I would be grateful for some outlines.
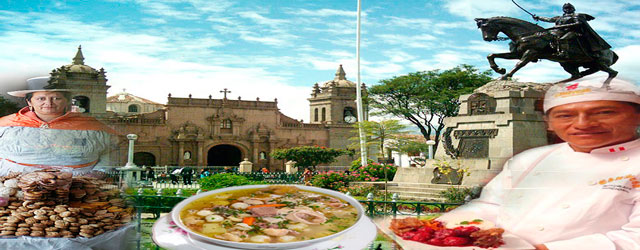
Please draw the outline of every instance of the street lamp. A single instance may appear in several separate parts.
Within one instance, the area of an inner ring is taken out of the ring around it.
[[[437,143],[433,140],[429,140],[425,143],[428,143],[426,144],[430,146],[429,147],[428,151],[429,149],[428,159],[433,159],[433,146]]]

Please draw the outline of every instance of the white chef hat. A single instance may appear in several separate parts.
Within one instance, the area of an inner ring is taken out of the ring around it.
[[[617,78],[612,79],[607,88],[604,83],[607,78],[606,76],[599,77],[587,77],[575,80],[570,82],[557,84],[548,89],[545,95],[544,104],[544,111],[545,113],[552,108],[558,106],[571,103],[590,101],[599,101],[603,100],[610,101],[616,101],[636,103],[640,104],[640,87],[633,82]]]

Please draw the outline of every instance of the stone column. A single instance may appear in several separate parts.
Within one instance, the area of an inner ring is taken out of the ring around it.
[[[179,143],[179,153],[178,157],[179,161],[179,166],[183,166],[184,164],[184,143],[185,142],[181,141]]]
[[[125,166],[131,166],[135,167],[136,166],[133,161],[134,149],[134,142],[138,137],[137,135],[133,134],[128,134],[127,137],[128,141],[129,139],[128,155],[127,162]]]
[[[270,155],[271,151],[275,148],[275,142],[271,140],[269,142],[269,148],[265,152],[267,153],[268,163],[267,163],[269,168],[274,167],[278,168],[279,170],[279,166],[275,166],[274,160]]]
[[[198,145],[198,156],[197,154],[198,160],[198,165],[200,166],[204,166],[207,165],[203,162],[205,161],[203,156],[204,144],[202,141],[199,141],[197,145]]]
[[[259,144],[257,140],[254,140],[252,148],[252,160],[257,162],[259,159]]]

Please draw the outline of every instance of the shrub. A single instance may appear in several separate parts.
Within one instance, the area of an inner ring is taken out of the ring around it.
[[[246,177],[233,174],[229,173],[222,173],[220,174],[216,174],[200,179],[199,182],[200,186],[203,191],[213,190],[227,187],[244,185],[257,184],[262,182],[251,181]]]
[[[353,151],[348,150],[322,147],[320,146],[301,146],[285,149],[276,149],[270,154],[274,159],[291,160],[295,161],[297,167],[312,167],[315,169],[316,166],[320,164],[333,162],[338,157],[342,155],[353,155]]]
[[[361,167],[361,160],[360,158],[355,160],[351,163],[350,171],[354,171],[360,167]],[[369,165],[375,162],[374,161],[370,159],[367,159],[368,165]]]
[[[392,180],[397,170],[396,166],[389,164],[372,163],[366,166],[361,166],[353,170],[351,175],[353,176],[355,181],[373,181],[384,180],[385,176],[385,172],[386,170],[387,179]]]
[[[472,190],[468,188],[452,187],[451,187],[444,191],[441,191],[440,194],[443,198],[445,198],[447,202],[452,203],[464,203],[467,196],[472,195]]]
[[[347,187],[352,178],[350,176],[340,172],[328,171],[328,172],[315,175],[311,180],[312,185],[318,187],[330,189],[338,191],[341,191],[341,189]]]
[[[364,196],[366,197],[369,193],[373,193],[374,197],[382,196],[382,192],[375,187],[376,186],[368,185],[357,185],[353,186],[347,187],[340,191],[347,192],[349,192],[351,196]]]
[[[163,187],[161,196],[177,196],[176,193],[178,189],[179,188],[164,188]],[[194,195],[197,191],[197,189],[190,188],[188,189],[182,189],[182,197],[186,197]],[[147,188],[143,189],[143,195],[157,195],[158,189],[150,188]],[[126,194],[131,195],[137,195],[138,193],[138,189],[137,189],[130,188],[125,191]]]

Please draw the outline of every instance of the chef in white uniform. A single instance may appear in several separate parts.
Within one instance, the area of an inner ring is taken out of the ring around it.
[[[550,129],[566,142],[527,150],[515,156],[506,163],[502,172],[484,187],[481,197],[466,204],[440,217],[444,221],[457,215],[473,213],[484,219],[495,222],[497,226],[528,241],[539,250],[640,250],[640,140],[636,131],[640,123],[640,88],[634,83],[616,78],[607,86],[603,86],[604,78],[584,78],[573,82],[555,85],[546,92],[544,103],[545,118]]]

